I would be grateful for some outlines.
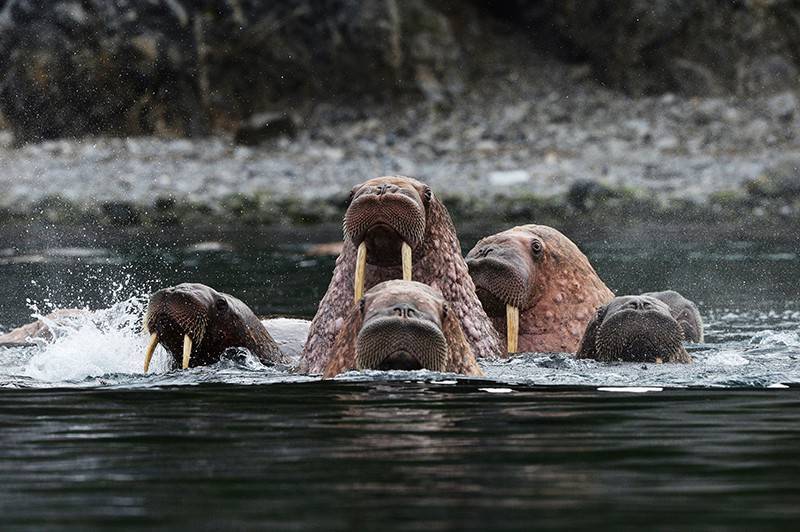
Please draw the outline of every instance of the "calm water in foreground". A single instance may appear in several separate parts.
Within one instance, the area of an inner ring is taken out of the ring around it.
[[[151,376],[140,373],[144,345],[139,320],[148,290],[186,280],[204,282],[242,298],[259,313],[310,317],[328,282],[334,259],[305,256],[308,244],[340,238],[336,227],[293,232],[279,230],[193,233],[174,231],[122,235],[38,230],[0,232],[0,329],[28,321],[32,309],[77,305],[99,310],[51,344],[29,349],[0,349],[0,506],[3,528],[118,528],[470,530],[522,528],[671,529],[795,529],[800,516],[800,356],[800,262],[795,241],[704,240],[660,232],[610,235],[572,233],[611,288],[620,294],[673,287],[698,302],[707,325],[707,343],[691,349],[696,362],[688,366],[599,364],[556,354],[533,354],[486,365],[487,379],[472,380],[425,372],[355,373],[328,382],[263,367],[246,354],[231,356],[214,367],[172,372],[162,353]],[[501,228],[465,231],[465,250],[480,234]]]

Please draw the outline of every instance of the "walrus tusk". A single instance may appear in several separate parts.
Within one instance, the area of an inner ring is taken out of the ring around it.
[[[184,335],[183,354],[182,368],[186,370],[189,366],[189,363],[191,354],[192,346],[192,340],[187,333],[187,335]]]
[[[403,280],[405,281],[412,281],[412,250],[409,244],[402,242],[401,253],[402,262]]]
[[[159,342],[157,334],[153,333],[150,338],[150,341],[147,347],[144,364],[144,371],[145,375],[148,372],[150,363],[154,352]]]
[[[507,304],[506,308],[507,320],[507,349],[508,353],[513,353],[517,352],[518,346],[519,320],[519,308]]]
[[[357,302],[362,298],[364,289],[365,279],[366,259],[367,253],[365,241],[359,245],[357,252],[356,266],[354,286],[354,301]]]

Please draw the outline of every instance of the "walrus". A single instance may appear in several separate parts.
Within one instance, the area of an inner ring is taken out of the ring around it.
[[[358,303],[352,305],[334,342],[329,363],[324,370],[324,377],[329,378],[350,369],[403,370],[417,370],[422,369],[476,376],[483,375],[462,330],[460,323],[438,289],[415,281],[392,280],[380,283],[369,290]]]
[[[186,283],[155,291],[150,297],[143,324],[150,337],[144,360],[144,373],[148,371],[152,356],[159,342],[182,368],[186,368],[215,363],[228,348],[245,348],[266,364],[289,364],[298,354],[306,339],[309,321],[288,318],[277,318],[260,320],[246,304],[231,295],[219,292],[208,286],[196,283]],[[92,311],[83,309],[62,309],[32,323],[21,326],[0,337],[0,347],[23,347],[36,345],[31,340],[40,339],[47,341],[54,339],[53,325],[57,327]]]
[[[262,323],[247,305],[231,295],[219,292],[208,286],[197,283],[185,283],[159,290],[151,295],[143,325],[151,335],[144,362],[144,373],[148,371],[153,352],[159,343],[180,363],[183,369],[216,363],[227,348],[246,348],[264,364],[287,363],[288,359],[281,352],[278,346]]]
[[[336,263],[331,282],[312,322],[300,365],[301,372],[319,373],[324,371],[330,359],[334,342],[348,315],[353,302],[359,300],[365,291],[384,281],[398,279],[419,281],[439,290],[453,315],[459,322],[467,341],[476,357],[494,357],[500,353],[499,339],[478,298],[461,251],[454,227],[446,208],[434,195],[430,187],[412,178],[400,176],[373,178],[353,188],[343,224],[345,242]]]
[[[587,324],[591,319],[597,307],[610,301],[614,296],[597,274],[587,258],[570,239],[554,228],[541,225],[522,225],[481,239],[467,255],[466,260],[478,297],[501,337],[506,343],[508,352],[576,352]]]
[[[600,307],[587,327],[577,354],[577,358],[590,358],[605,362],[614,361],[659,363],[664,362],[688,363],[692,360],[683,345],[684,341],[703,342],[703,327],[699,312],[693,303],[674,291],[667,291],[617,297],[607,304]]]

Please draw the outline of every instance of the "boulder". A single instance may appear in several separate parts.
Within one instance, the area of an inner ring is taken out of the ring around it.
[[[0,112],[4,114],[19,142],[58,137],[103,134],[203,135],[214,129],[234,129],[244,119],[286,100],[321,99],[360,101],[366,94],[381,98],[402,91],[422,91],[421,83],[433,76],[442,79],[437,85],[447,87],[460,53],[449,18],[431,1],[288,0],[279,2],[212,0],[83,0],[0,0]]]

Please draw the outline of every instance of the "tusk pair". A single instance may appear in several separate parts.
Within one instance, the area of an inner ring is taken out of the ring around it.
[[[357,251],[356,266],[354,284],[354,301],[358,302],[363,296],[364,291],[367,251],[365,242],[362,242],[358,247]],[[409,244],[403,242],[401,248],[402,272],[403,280],[408,281],[412,280],[412,250]]]
[[[507,322],[507,349],[508,353],[513,353],[517,352],[518,348],[519,322],[519,308],[507,304],[506,308]]]
[[[158,335],[154,332],[151,336],[145,355],[144,368],[144,373],[148,372],[150,363],[154,352],[159,342]],[[192,347],[192,340],[188,335],[184,335],[182,369],[188,369]]]

